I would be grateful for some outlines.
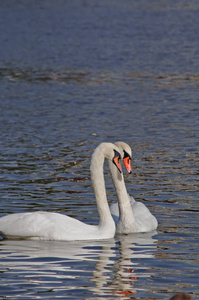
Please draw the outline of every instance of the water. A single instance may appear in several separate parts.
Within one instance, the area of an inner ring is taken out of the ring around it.
[[[0,46],[0,132],[1,200],[0,216],[11,213],[42,210],[62,212],[91,224],[97,224],[98,216],[90,180],[89,166],[91,153],[100,142],[122,140],[128,142],[133,150],[133,175],[125,175],[128,192],[148,206],[159,222],[158,231],[148,234],[117,236],[109,241],[77,242],[73,243],[59,242],[0,241],[1,298],[22,299],[90,299],[111,298],[136,299],[168,299],[176,292],[183,291],[192,295],[195,299],[199,298],[198,255],[199,170],[198,157],[199,142],[198,101],[199,83],[198,20],[199,6],[198,1],[73,1],[12,1],[0,2],[0,23],[1,29]],[[115,193],[106,168],[107,195],[110,203],[115,201]]]

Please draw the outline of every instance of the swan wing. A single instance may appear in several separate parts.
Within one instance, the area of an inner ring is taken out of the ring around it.
[[[4,217],[0,218],[0,231],[3,237],[12,238],[28,239],[51,240],[84,240],[91,238],[97,238],[97,226],[91,225],[86,224],[76,219],[58,213],[42,212],[34,212],[32,213],[23,213],[8,215]]]
[[[119,207],[118,202],[115,202],[110,205],[110,210],[113,217],[114,219],[115,217],[115,220],[119,219]],[[133,207],[134,203],[137,203],[133,197],[128,195],[129,197],[130,202],[132,207]]]
[[[137,202],[133,197],[129,196],[129,198],[133,212],[133,213],[135,220],[135,228],[133,228],[132,232],[149,232],[157,229],[158,225],[157,219],[153,216],[149,209],[141,202]],[[111,213],[116,224],[119,222],[119,211],[118,202],[116,202],[111,204],[110,209]]]
[[[152,231],[157,229],[158,225],[157,219],[155,218],[147,207],[147,206],[140,202],[135,201],[133,197],[130,197],[131,205],[135,217],[136,225],[138,232],[147,232]]]

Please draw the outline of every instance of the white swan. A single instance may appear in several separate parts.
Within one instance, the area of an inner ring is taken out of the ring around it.
[[[115,234],[115,224],[111,215],[106,195],[105,185],[103,171],[104,159],[107,158],[114,165],[113,169],[117,169],[121,172],[120,158],[121,158],[118,147],[111,143],[101,143],[95,150],[92,156],[90,169],[91,173],[91,178],[93,186],[97,204],[100,220],[99,225],[89,225],[78,220],[58,213],[44,212],[40,212],[20,213],[8,215],[0,218],[0,232],[4,238],[15,238],[41,240],[83,240],[104,239],[113,238]]]
[[[134,198],[129,196],[127,192],[122,172],[121,175],[109,162],[109,165],[112,177],[116,190],[118,198],[118,203],[113,203],[110,207],[111,212],[117,224],[116,232],[123,234],[143,232],[149,232],[157,229],[158,223],[156,219],[149,210],[144,204],[140,202],[136,202]],[[120,150],[121,155],[123,159],[125,166],[128,172],[131,173],[131,161],[132,153],[131,149],[129,145],[123,142],[117,142],[115,143]],[[119,207],[117,206],[119,202]]]

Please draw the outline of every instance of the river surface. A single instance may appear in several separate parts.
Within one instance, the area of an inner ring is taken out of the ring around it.
[[[63,213],[90,224],[98,224],[98,215],[90,179],[89,163],[92,152],[100,142],[124,140],[133,148],[133,175],[124,175],[129,194],[149,207],[158,220],[159,225],[157,232],[120,236],[105,241],[73,242],[47,242],[4,240],[0,241],[0,299],[168,299],[175,293],[182,291],[199,298],[199,148],[199,0],[154,1],[82,0],[69,1],[59,0],[29,1],[1,0],[0,5],[0,176],[0,216],[13,213],[42,210]],[[116,202],[115,192],[106,165],[105,170],[107,192],[109,203]]]

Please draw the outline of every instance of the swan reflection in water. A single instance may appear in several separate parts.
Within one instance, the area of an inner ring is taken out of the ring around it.
[[[153,237],[154,233],[139,234],[119,235],[114,239],[99,241],[80,241],[72,242],[50,241],[12,240],[2,240],[0,243],[0,271],[4,272],[0,283],[9,288],[9,284],[13,284],[18,280],[24,288],[27,283],[33,287],[35,292],[37,291],[37,286],[45,291],[50,288],[55,292],[61,290],[64,294],[68,291],[82,289],[90,292],[95,295],[118,295],[135,294],[136,290],[134,283],[137,279],[137,272],[139,272],[139,277],[149,277],[153,275],[146,271],[146,266],[142,272],[143,267],[139,259],[152,258],[156,245],[156,241]]]
[[[147,273],[145,266],[143,274],[140,271],[143,267],[141,266],[143,262],[140,265],[141,259],[150,258],[154,258],[154,251],[156,248],[156,241],[152,236],[157,233],[155,232],[140,234],[118,235],[116,240],[112,246],[107,245],[107,247],[103,246],[101,255],[98,261],[95,266],[95,270],[93,272],[93,278],[90,280],[95,283],[95,287],[92,289],[95,294],[100,295],[114,294],[123,296],[127,295],[136,294],[136,289],[134,285],[138,275],[137,272],[139,270],[139,277],[149,277],[154,274]]]

